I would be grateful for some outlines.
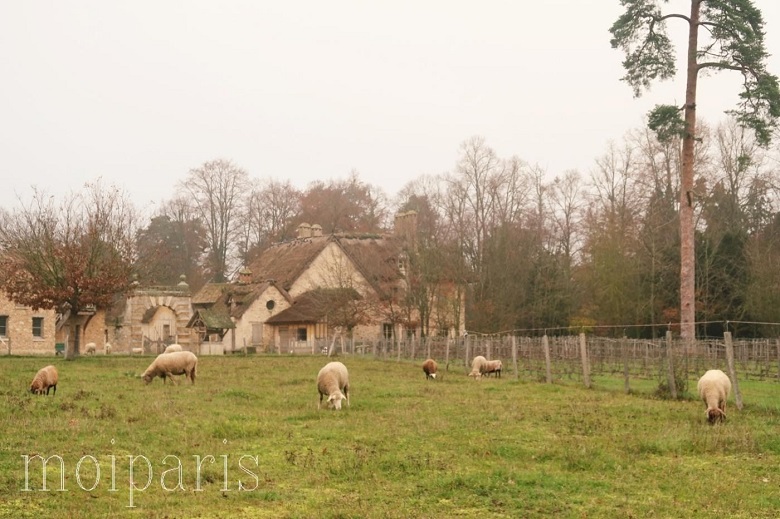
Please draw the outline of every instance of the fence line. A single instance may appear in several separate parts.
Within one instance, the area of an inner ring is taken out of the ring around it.
[[[553,336],[468,336],[455,339],[438,337],[398,341],[379,339],[370,340],[346,339],[336,343],[335,355],[355,355],[387,360],[421,361],[429,357],[438,360],[441,371],[468,374],[471,359],[477,355],[504,360],[504,374],[520,379],[551,383],[558,381],[574,381],[590,387],[593,377],[606,376],[624,378],[624,390],[631,391],[631,381],[654,380],[664,383],[673,399],[686,388],[677,387],[679,383],[696,379],[708,369],[720,369],[730,374],[735,384],[735,398],[738,391],[738,380],[767,380],[780,381],[780,338],[762,339],[733,339],[728,331],[723,338],[688,340],[673,337],[670,331],[659,339],[615,338],[597,337],[584,334]],[[290,349],[295,353],[327,353],[328,341],[315,341],[314,345]]]

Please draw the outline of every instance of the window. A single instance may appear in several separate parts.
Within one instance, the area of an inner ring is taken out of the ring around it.
[[[39,337],[39,338],[43,337],[43,327],[44,317],[32,317],[32,333],[34,337]]]
[[[383,323],[382,328],[383,326],[382,333],[384,338],[387,339],[391,339],[393,335],[393,325],[390,323]]]
[[[7,336],[7,332],[8,316],[6,315],[0,315],[0,336],[4,336],[3,337]]]
[[[275,302],[272,300],[268,300],[266,304],[266,308],[269,310],[273,310],[275,306]]]
[[[297,341],[306,341],[307,339],[307,330],[304,326],[304,328],[298,328],[297,331]]]

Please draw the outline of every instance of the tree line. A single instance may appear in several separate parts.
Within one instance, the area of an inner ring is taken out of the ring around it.
[[[96,182],[59,199],[38,191],[18,209],[0,211],[1,285],[16,300],[37,307],[55,306],[61,311],[76,311],[86,304],[100,306],[127,289],[134,278],[145,285],[175,285],[183,273],[194,291],[208,281],[225,281],[273,243],[293,239],[299,223],[320,224],[324,233],[391,232],[395,213],[417,211],[415,246],[406,261],[409,293],[426,322],[441,286],[448,284],[467,297],[467,329],[487,333],[506,331],[679,322],[679,173],[681,165],[681,139],[659,141],[655,133],[643,127],[608,145],[589,172],[567,171],[552,178],[546,171],[515,156],[502,158],[479,136],[463,141],[453,168],[441,174],[420,176],[392,197],[353,171],[346,178],[315,182],[300,190],[287,180],[254,177],[230,160],[215,159],[187,172],[168,201],[144,220],[122,190]],[[696,147],[695,204],[697,335],[721,334],[724,321],[780,322],[780,225],[778,153],[758,146],[752,134],[730,119],[712,128],[699,121],[700,140]],[[630,326],[627,335],[655,335],[659,328]],[[746,334],[766,333],[759,325],[743,329]]]

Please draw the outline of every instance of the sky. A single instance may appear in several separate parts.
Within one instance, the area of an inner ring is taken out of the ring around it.
[[[31,199],[34,187],[59,196],[98,179],[123,189],[139,208],[151,209],[170,198],[189,170],[217,158],[228,159],[255,178],[287,179],[301,189],[313,181],[346,178],[351,171],[393,196],[413,179],[454,170],[462,142],[479,135],[503,158],[516,156],[545,170],[550,179],[571,169],[587,174],[611,141],[619,142],[628,131],[643,126],[645,113],[657,103],[683,104],[684,78],[656,84],[638,100],[622,78],[622,52],[611,48],[609,28],[622,11],[619,0],[472,1],[248,0],[0,1],[0,207],[12,208]],[[699,80],[698,116],[715,123],[738,102],[739,74],[725,71]],[[753,0],[765,17],[770,71],[780,76],[780,1]],[[687,24],[670,22],[669,33],[680,44],[686,39]],[[667,9],[687,13],[689,1],[670,0]]]

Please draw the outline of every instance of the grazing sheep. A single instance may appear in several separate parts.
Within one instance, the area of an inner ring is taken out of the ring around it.
[[[198,359],[192,352],[186,351],[166,353],[159,354],[141,376],[146,384],[150,383],[157,376],[163,378],[163,384],[165,384],[166,378],[170,376],[173,383],[172,375],[178,375],[185,374],[185,380],[188,376],[194,385]]]
[[[323,396],[327,396],[327,404],[337,410],[341,409],[342,400],[346,400],[347,406],[349,406],[349,378],[346,366],[340,362],[330,362],[323,367],[319,372],[317,378],[317,385],[320,397],[319,406],[321,409]]]
[[[485,357],[481,356],[476,356],[472,361],[472,369],[468,376],[470,377],[474,377],[478,380],[480,380],[483,372],[483,366],[487,361]]]
[[[422,366],[422,368],[426,376],[426,380],[430,378],[436,380],[437,370],[437,364],[434,360],[429,358],[429,359],[425,360]]]
[[[709,423],[713,424],[720,421],[725,421],[726,417],[725,410],[726,404],[731,388],[731,382],[728,376],[722,370],[708,370],[699,380],[697,386],[698,393],[707,406],[706,415]]]
[[[56,395],[56,390],[58,382],[58,373],[56,369],[53,365],[49,365],[39,370],[33,379],[30,386],[30,392],[36,394],[44,394],[48,395],[50,387],[54,389],[53,395]]]
[[[106,343],[104,349],[105,354],[107,355],[111,353],[112,346],[110,343]]]
[[[501,376],[502,367],[502,360],[491,360],[484,363],[481,368],[481,372],[483,376],[488,376],[489,378],[490,373],[495,373],[498,378],[502,377]]]
[[[96,345],[94,342],[90,342],[85,345],[85,353],[87,354],[94,355],[96,350]]]
[[[182,346],[178,344],[170,344],[165,348],[164,353],[180,352],[183,351]]]

